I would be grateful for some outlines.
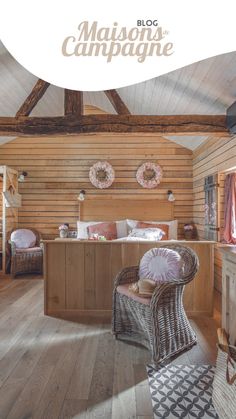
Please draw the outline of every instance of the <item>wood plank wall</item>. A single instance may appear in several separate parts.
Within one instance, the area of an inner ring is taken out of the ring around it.
[[[3,200],[2,196],[3,184],[3,179],[1,175],[0,176],[0,253],[2,250],[2,215],[3,217],[2,210],[2,198]],[[1,269],[1,262],[0,264],[0,271]]]
[[[220,235],[222,237],[223,216],[224,196],[224,179],[225,175],[224,172],[234,167],[236,168],[236,136],[232,136],[231,138],[209,138],[208,141],[198,148],[193,154],[193,179],[194,207],[193,216],[198,230],[199,238],[204,239],[204,178],[207,176],[218,173],[219,175],[219,184],[220,224],[221,224]],[[221,292],[221,284],[222,264],[221,255],[216,246],[215,257],[215,287]]]
[[[75,229],[78,216],[78,202],[76,198],[81,189],[86,189],[86,199],[94,199],[104,197],[112,199],[118,198],[167,199],[167,190],[172,189],[176,198],[174,215],[180,222],[180,239],[182,235],[182,229],[183,223],[192,220],[192,151],[184,148],[173,142],[157,136],[131,135],[100,135],[40,138],[18,138],[0,147],[0,164],[6,164],[20,171],[27,171],[28,175],[24,183],[19,184],[19,190],[23,197],[23,206],[19,211],[19,227],[34,227],[41,231],[44,238],[53,238],[58,235],[58,226],[63,222],[69,222],[71,227]],[[95,189],[90,183],[88,177],[89,167],[99,160],[107,160],[113,165],[116,175],[115,181],[111,188],[104,190]],[[162,165],[164,176],[159,188],[151,190],[143,189],[136,181],[135,176],[138,166],[145,161],[154,161]]]

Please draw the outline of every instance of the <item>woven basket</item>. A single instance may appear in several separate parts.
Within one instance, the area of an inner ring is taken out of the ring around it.
[[[213,394],[212,398],[215,409],[218,414],[220,419],[236,419],[236,347],[227,344],[226,340],[222,343],[220,342],[218,346],[218,353],[215,374],[213,384]]]

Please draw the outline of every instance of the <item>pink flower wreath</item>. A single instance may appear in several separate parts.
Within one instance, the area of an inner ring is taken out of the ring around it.
[[[146,162],[141,165],[138,169],[136,174],[136,178],[138,182],[142,187],[150,189],[157,187],[160,182],[162,178],[162,170],[160,166],[154,163],[150,162]],[[149,172],[149,175],[146,173]]]
[[[89,175],[90,182],[97,188],[104,189],[105,189],[110,187],[114,181],[115,177],[115,173],[113,168],[110,163],[106,162],[102,162],[100,161],[96,163],[90,168]],[[103,174],[102,178],[101,179],[100,174]]]

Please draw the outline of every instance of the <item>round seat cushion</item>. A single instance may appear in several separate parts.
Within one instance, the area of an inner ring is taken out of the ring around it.
[[[31,248],[35,246],[36,242],[36,237],[34,233],[31,230],[27,229],[17,229],[11,233],[11,241],[15,243],[16,248],[23,249]]]
[[[139,279],[151,279],[157,282],[162,282],[169,281],[181,278],[183,265],[181,257],[178,252],[171,249],[165,248],[153,248],[144,254],[140,262],[139,271]]]

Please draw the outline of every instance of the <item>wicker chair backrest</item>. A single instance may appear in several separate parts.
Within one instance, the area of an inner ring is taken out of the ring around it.
[[[40,241],[42,238],[41,233],[36,230],[37,229],[32,228],[28,228],[28,230],[30,230],[35,234],[36,238],[36,246],[39,246],[40,242]],[[7,241],[9,241],[12,233],[18,229],[16,228],[14,228],[8,232],[7,235]]]
[[[183,273],[181,278],[175,278],[177,279],[172,282],[176,282],[179,284],[185,285],[193,279],[197,272],[199,267],[199,262],[198,257],[194,251],[190,248],[185,246],[178,245],[172,244],[174,245],[169,245],[163,246],[163,247],[174,250],[175,251],[179,253],[183,261]]]

